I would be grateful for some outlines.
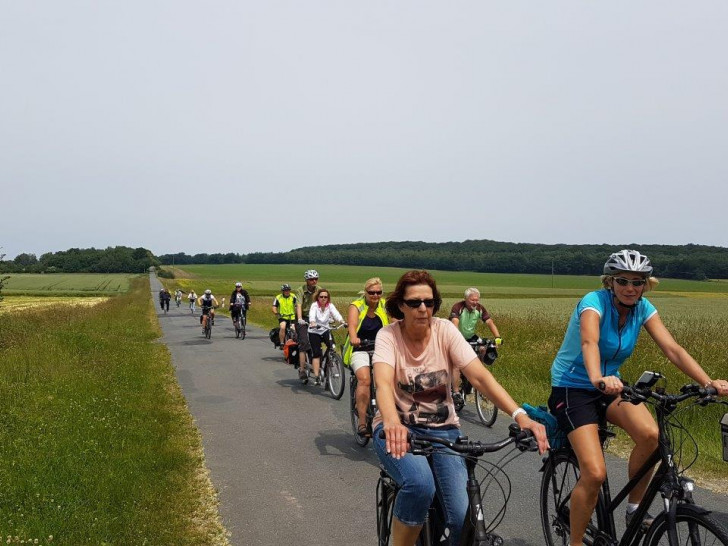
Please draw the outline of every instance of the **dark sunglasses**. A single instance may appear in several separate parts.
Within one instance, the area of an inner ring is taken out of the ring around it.
[[[404,304],[413,309],[417,309],[423,304],[428,308],[433,308],[435,305],[435,299],[408,299],[403,301]]]
[[[383,292],[381,290],[377,291],[371,291],[367,290],[367,294],[374,296],[375,295],[382,295]]]
[[[621,286],[627,286],[630,284],[635,287],[641,287],[643,286],[648,282],[644,279],[633,280],[622,277],[614,277],[614,281]]]
[[[327,295],[319,295],[318,298],[321,299],[329,299],[329,296]]]

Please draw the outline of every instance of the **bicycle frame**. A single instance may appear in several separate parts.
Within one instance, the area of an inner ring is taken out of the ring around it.
[[[597,520],[597,528],[589,522],[585,535],[593,540],[599,539],[608,544],[623,546],[636,546],[642,539],[645,533],[642,521],[649,508],[659,493],[663,498],[663,508],[667,519],[669,540],[672,545],[678,546],[676,531],[676,512],[678,504],[683,503],[693,504],[692,494],[685,488],[673,461],[673,451],[667,431],[667,417],[677,406],[666,407],[662,404],[655,404],[659,434],[658,446],[639,470],[618,493],[612,500],[608,475],[602,485],[595,509]],[[649,482],[644,496],[631,522],[619,540],[617,533],[613,514],[642,478],[650,473],[657,463],[661,463]],[[600,426],[600,434],[604,441],[606,429]],[[570,493],[562,501],[563,506],[570,500]],[[571,447],[560,448],[573,453]],[[555,489],[560,484],[553,483]],[[560,513],[562,507],[557,507]]]

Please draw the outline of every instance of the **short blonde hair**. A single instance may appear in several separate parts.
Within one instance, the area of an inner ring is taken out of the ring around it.
[[[643,288],[643,292],[648,292],[654,289],[659,285],[659,281],[656,277],[650,277],[645,280],[647,281]],[[607,289],[611,289],[614,275],[602,275],[600,278],[603,287]]]
[[[381,279],[378,277],[374,277],[369,279],[365,282],[364,289],[364,291],[368,291],[371,287],[378,285],[383,286]]]

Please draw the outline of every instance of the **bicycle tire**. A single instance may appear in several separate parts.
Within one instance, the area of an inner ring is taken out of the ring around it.
[[[497,418],[498,412],[498,408],[493,403],[493,402],[476,390],[475,393],[475,404],[477,413],[482,424],[487,427],[492,427]]]
[[[336,351],[331,350],[327,359],[327,363],[326,372],[329,391],[334,399],[337,400],[341,399],[344,393],[346,384],[346,377],[345,368],[341,357]]]
[[[696,506],[682,504],[677,507],[676,516],[676,528],[678,535],[678,543],[688,545],[715,546],[728,546],[728,530],[708,512]],[[647,546],[664,546],[669,545],[667,520],[664,511],[654,520],[643,543]]]
[[[396,494],[396,490],[391,484],[390,480],[380,477],[377,488],[377,533],[379,546],[388,546],[392,544],[391,539],[391,527],[393,515],[393,507]]]
[[[568,546],[569,542],[570,523],[569,519],[570,515],[569,497],[579,477],[578,463],[575,455],[569,450],[557,450],[550,453],[543,472],[540,489],[540,515],[546,546]],[[592,515],[592,524],[596,526],[594,514]]]
[[[240,320],[241,328],[241,333],[240,337],[241,339],[245,339],[246,335],[246,329],[247,319],[245,315],[242,315]]]

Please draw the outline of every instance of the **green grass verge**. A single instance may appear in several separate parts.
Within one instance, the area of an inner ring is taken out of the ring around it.
[[[160,332],[149,295],[149,283],[139,278],[128,293],[91,308],[58,305],[3,316],[0,325],[0,536],[27,543],[79,544],[160,544],[193,545],[227,544],[227,540],[219,519],[215,497],[205,470],[201,442],[178,386],[166,347],[155,342]]]

